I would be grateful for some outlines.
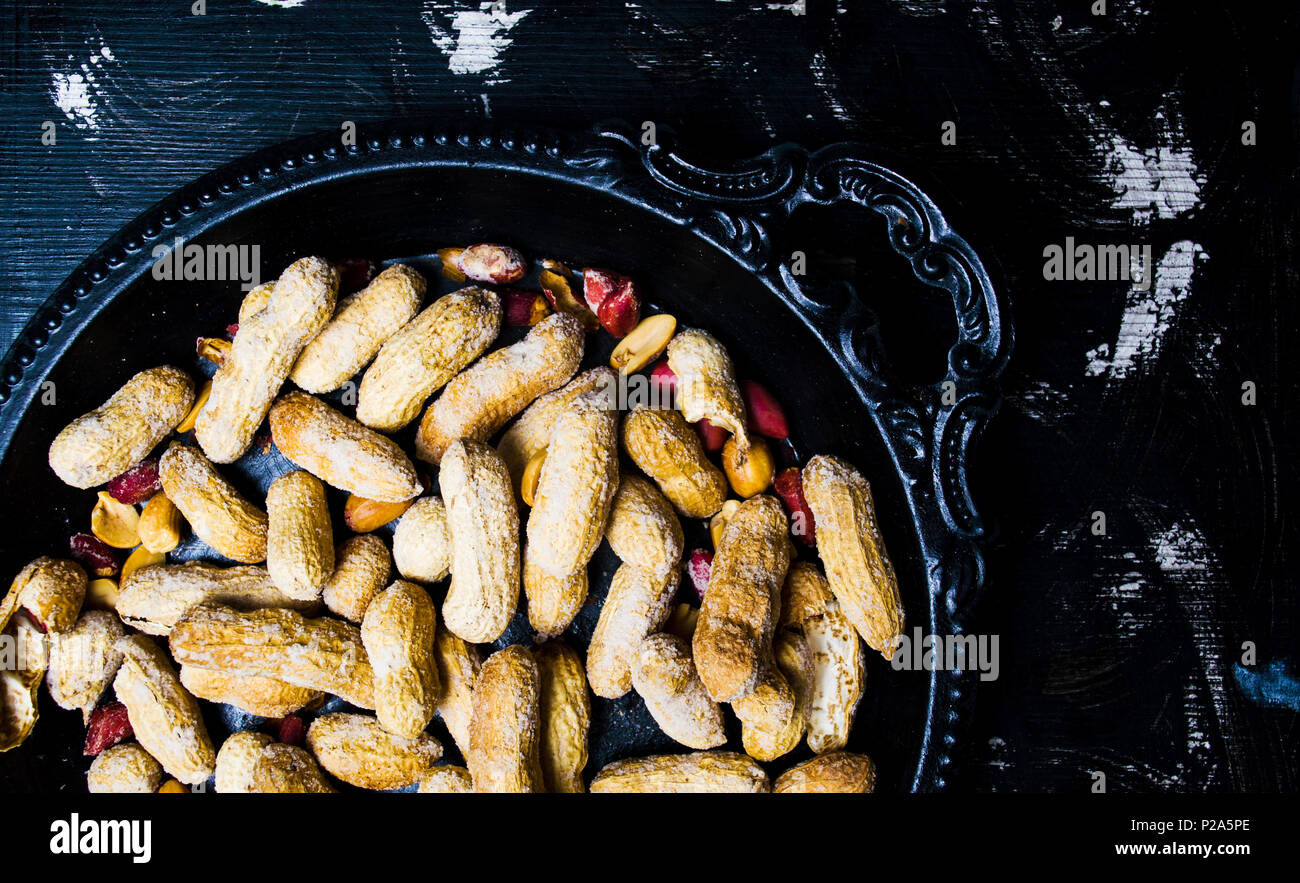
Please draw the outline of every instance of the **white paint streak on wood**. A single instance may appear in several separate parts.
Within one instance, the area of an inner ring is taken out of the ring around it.
[[[1153,284],[1147,292],[1131,288],[1127,296],[1125,309],[1113,349],[1105,343],[1085,354],[1090,359],[1085,371],[1088,376],[1108,375],[1117,379],[1126,377],[1143,362],[1149,362],[1158,356],[1165,336],[1174,325],[1179,307],[1189,296],[1197,257],[1206,255],[1201,246],[1189,240],[1182,240],[1173,244],[1157,262]]]
[[[97,72],[105,63],[116,61],[116,56],[110,46],[102,45],[92,51],[85,62],[78,63],[72,55],[68,56],[69,69],[51,71],[50,95],[54,104],[77,129],[92,133],[99,130],[101,123],[101,107]]]
[[[485,2],[477,4],[477,8],[458,8],[457,4],[439,0],[426,0],[420,13],[421,19],[428,29],[435,45],[447,58],[450,72],[460,75],[470,74],[481,75],[498,68],[502,64],[504,53],[515,40],[509,32],[533,11],[525,9],[514,13],[508,12],[504,2]]]
[[[835,118],[841,122],[852,123],[853,119],[836,94],[836,86],[824,52],[818,51],[814,55],[810,63],[810,68],[816,87],[823,97]]]
[[[1153,218],[1175,218],[1188,212],[1200,205],[1199,194],[1204,178],[1199,175],[1190,147],[1178,147],[1166,144],[1143,150],[1134,147],[1120,136],[1113,135],[1107,151],[1107,175],[1116,195],[1111,204],[1115,208],[1132,210],[1136,223],[1144,223]]]

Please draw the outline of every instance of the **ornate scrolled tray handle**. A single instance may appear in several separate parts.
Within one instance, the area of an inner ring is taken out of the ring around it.
[[[691,219],[705,234],[747,261],[752,270],[764,275],[821,329],[842,342],[841,361],[859,381],[901,460],[930,464],[934,503],[946,529],[957,539],[979,539],[986,533],[969,491],[967,467],[972,447],[999,400],[997,384],[1011,348],[1010,326],[983,263],[965,240],[951,230],[939,209],[921,189],[899,174],[868,159],[862,146],[841,142],[811,153],[795,145],[783,144],[723,171],[705,169],[682,158],[674,149],[672,133],[661,128],[653,145],[642,145],[618,124],[597,131],[638,151],[652,179],[683,197],[708,207]],[[928,389],[920,408],[900,397],[873,332],[863,328],[867,317],[854,296],[820,300],[805,290],[770,248],[772,228],[787,221],[796,207],[808,202],[824,205],[847,201],[872,211],[884,220],[891,247],[909,262],[917,280],[949,293],[956,318],[957,338],[948,351],[947,375]],[[952,613],[966,606],[977,586],[949,586]]]

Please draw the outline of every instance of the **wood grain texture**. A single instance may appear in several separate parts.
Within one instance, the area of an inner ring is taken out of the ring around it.
[[[190,16],[189,4],[148,0],[123,6],[70,0],[55,7],[5,3],[0,14],[0,224],[0,342],[7,346],[56,285],[107,236],[171,190],[249,150],[351,121],[414,117],[582,128],[609,116],[676,127],[700,161],[745,156],[785,139],[814,147],[845,138],[869,142],[934,194],[954,226],[979,249],[1012,301],[1018,337],[1003,410],[984,439],[975,490],[999,530],[989,556],[989,589],[974,628],[1002,636],[1001,678],[985,685],[957,785],[974,789],[1085,790],[1102,770],[1112,790],[1294,790],[1300,782],[1295,746],[1296,602],[1296,520],[1283,517],[1300,484],[1291,463],[1300,372],[1288,332],[1299,324],[1294,73],[1297,17],[1239,3],[1111,3],[1109,16],[1090,17],[1085,4],[999,0],[808,1],[805,17],[761,2],[518,4],[495,15],[476,2],[377,0],[363,5],[306,0],[300,7],[209,2],[207,16]],[[810,284],[852,281],[875,313],[902,381],[919,384],[940,374],[951,318],[944,302],[890,297],[907,271],[862,235],[860,214],[802,209],[785,247],[808,252]],[[1149,244],[1158,270],[1149,296],[1121,282],[1045,282],[1042,250],[1070,235],[1080,242]],[[1276,690],[1240,663],[1244,640],[1258,646],[1258,672],[1275,671]],[[1241,145],[1242,121],[1256,122],[1258,144]],[[1107,535],[1091,535],[1092,512],[1106,513]],[[1255,383],[1257,404],[1242,405],[1242,383]],[[57,144],[41,144],[43,121],[53,121]],[[941,143],[943,122],[956,123],[956,144]]]

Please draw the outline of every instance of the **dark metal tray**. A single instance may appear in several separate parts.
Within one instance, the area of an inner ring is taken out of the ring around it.
[[[834,452],[854,462],[872,482],[886,543],[899,575],[909,625],[938,636],[962,631],[983,584],[982,523],[972,501],[967,473],[972,448],[999,401],[998,380],[1011,345],[1010,323],[980,260],[918,187],[848,143],[810,152],[789,144],[718,171],[683,160],[662,128],[656,145],[642,146],[638,133],[614,123],[583,134],[446,129],[403,122],[361,130],[355,147],[341,146],[337,135],[311,137],[269,148],[211,173],[156,205],[94,253],[40,309],[0,367],[0,488],[8,529],[0,553],[0,572],[14,574],[36,554],[65,554],[68,535],[85,529],[94,494],[64,487],[45,464],[49,442],[68,421],[102,402],[133,372],[166,362],[198,371],[194,338],[218,334],[233,320],[242,294],[235,282],[157,282],[150,273],[153,247],[182,236],[189,244],[260,245],[264,279],[303,254],[415,259],[445,245],[491,240],[513,243],[530,255],[614,267],[643,281],[651,301],[686,324],[707,328],[727,345],[741,374],[762,381],[786,405],[799,457]],[[950,294],[956,333],[941,380],[903,384],[890,368],[875,315],[849,287],[806,285],[782,250],[793,212],[807,205],[859,205],[879,217],[862,225],[862,242],[880,238],[906,262],[911,282]],[[895,671],[877,654],[869,654],[867,689],[849,747],[875,757],[883,790],[938,790],[947,784],[955,745],[974,699],[975,672]],[[85,787],[80,715],[58,709],[42,690],[40,722],[25,745],[0,757],[0,791],[79,791]],[[679,749],[657,730],[635,693],[613,702],[595,699],[589,775],[614,758]],[[565,637],[585,648],[616,561],[604,546],[591,565],[591,599]],[[237,482],[262,489],[288,462],[273,454],[247,456],[229,470]],[[531,640],[522,613],[499,643]],[[235,721],[214,709],[208,722],[218,741]],[[807,756],[803,748],[771,766],[773,773]],[[455,747],[436,719],[432,729],[455,758]],[[586,366],[607,358],[609,347],[588,353]],[[54,404],[43,404],[46,383],[54,383]]]

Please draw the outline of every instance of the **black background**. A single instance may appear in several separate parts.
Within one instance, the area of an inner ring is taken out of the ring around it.
[[[172,189],[250,150],[306,133],[401,116],[583,129],[606,117],[673,127],[687,154],[705,161],[742,158],[785,140],[812,148],[851,138],[886,151],[936,197],[956,228],[977,245],[1013,308],[1017,346],[1005,381],[1006,403],[981,445],[977,498],[998,529],[989,551],[989,587],[975,630],[1001,635],[1001,679],[984,687],[956,783],[962,789],[1088,791],[1100,770],[1112,791],[1296,789],[1296,523],[1286,517],[1298,485],[1293,461],[1296,303],[1296,9],[1279,4],[1112,2],[1097,16],[1086,2],[808,1],[804,16],[760,2],[507,4],[496,47],[475,55],[466,13],[482,13],[479,3],[307,0],[294,9],[263,2],[210,0],[202,17],[183,2],[142,1],[4,4],[0,135],[0,339],[6,347],[55,286],[103,239]],[[815,272],[852,280],[879,314],[900,366],[923,380],[944,325],[931,312],[895,298],[854,259],[860,229],[850,221],[809,226]],[[1164,289],[1141,324],[1145,300],[1122,283],[1044,281],[1042,249],[1069,236],[1086,243],[1151,244],[1156,259],[1197,245],[1190,285]],[[1094,512],[1106,513],[1106,536],[1090,533]],[[1257,647],[1256,665],[1240,666],[1245,641]],[[1257,144],[1242,144],[1242,122],[1254,122]],[[53,121],[57,144],[41,144],[43,122]],[[956,144],[941,143],[944,121],[955,122]],[[1254,384],[1256,403],[1243,403],[1243,383]],[[1115,364],[1096,361],[1104,344]]]

